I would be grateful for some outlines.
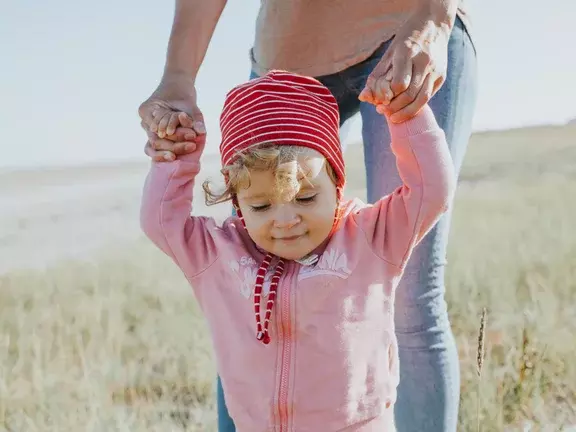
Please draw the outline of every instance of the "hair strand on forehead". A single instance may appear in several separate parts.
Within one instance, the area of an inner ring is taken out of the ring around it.
[[[223,191],[219,193],[213,191],[210,180],[206,180],[202,185],[205,195],[206,205],[212,205],[229,201],[235,196],[240,189],[250,187],[250,171],[272,171],[275,178],[274,189],[276,195],[290,200],[298,193],[302,182],[308,177],[308,173],[304,172],[298,161],[298,157],[314,152],[308,148],[294,145],[259,144],[238,155],[234,163],[223,168],[221,172],[227,180]],[[325,166],[329,176],[335,185],[337,184],[337,176],[331,165],[326,162]]]

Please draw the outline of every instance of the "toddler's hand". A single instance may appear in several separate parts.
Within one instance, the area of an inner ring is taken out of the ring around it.
[[[172,135],[166,135],[163,139],[158,137],[154,132],[147,131],[148,139],[144,151],[153,161],[160,162],[172,161],[176,159],[177,155],[187,154],[196,151],[205,141],[205,135],[198,137],[195,131],[191,128],[177,127]]]
[[[177,156],[186,154],[192,152],[197,147],[204,144],[206,140],[206,132],[204,126],[194,122],[192,118],[184,112],[179,111],[175,111],[168,107],[156,106],[147,118],[148,123],[144,120],[140,123],[148,136],[149,142],[146,146],[145,153],[156,161],[170,161],[176,159]],[[183,141],[188,141],[193,142],[197,146],[189,146]],[[181,129],[180,134],[175,133],[177,129]]]
[[[377,112],[383,115],[387,114],[386,108],[390,103],[394,97],[394,93],[391,88],[391,83],[393,76],[391,68],[386,74],[370,81],[362,91],[359,96],[359,101],[367,102],[375,105]]]
[[[157,134],[159,138],[163,139],[175,133],[176,128],[180,126],[193,129],[196,131],[197,135],[205,134],[206,132],[203,123],[194,121],[188,114],[182,111],[176,111],[168,107],[156,106],[148,119],[150,125],[147,127],[143,120],[141,124],[143,128]]]

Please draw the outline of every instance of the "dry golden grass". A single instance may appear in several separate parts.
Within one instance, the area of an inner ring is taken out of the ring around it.
[[[113,251],[118,258],[103,258],[95,263],[66,263],[42,273],[12,273],[0,280],[0,320],[2,331],[0,342],[0,426],[12,431],[156,431],[182,430],[178,425],[187,424],[194,430],[208,430],[203,425],[213,425],[215,417],[212,408],[212,388],[215,371],[211,361],[210,345],[203,321],[189,290],[176,270],[145,242]]]
[[[480,424],[483,431],[519,430],[521,424],[529,420],[537,430],[560,430],[561,426],[576,423],[576,256],[576,166],[576,127],[544,128],[474,135],[465,164],[453,219],[447,281],[447,298],[460,352],[462,387],[459,431],[477,430],[477,397],[480,392]],[[136,244],[113,246],[94,262],[65,262],[44,272],[14,272],[0,277],[0,431],[215,431],[213,384],[215,373],[206,327],[183,277],[176,268],[145,241]],[[489,310],[485,331],[485,354],[479,393],[477,367],[477,339],[482,308]],[[361,156],[355,147],[348,156],[351,172],[357,173],[350,186],[355,190],[362,189]]]

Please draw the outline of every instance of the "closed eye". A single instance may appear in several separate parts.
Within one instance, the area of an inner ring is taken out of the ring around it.
[[[268,210],[270,207],[269,203],[264,205],[256,206],[250,206],[250,210],[256,212],[262,212]]]
[[[315,195],[304,197],[297,197],[296,200],[298,203],[305,204],[311,203],[315,201],[317,197],[318,194],[313,194]]]

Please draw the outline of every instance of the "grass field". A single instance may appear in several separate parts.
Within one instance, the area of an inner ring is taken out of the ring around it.
[[[448,260],[447,299],[461,358],[462,390],[459,431],[476,431],[478,420],[483,431],[523,430],[558,431],[576,420],[576,230],[576,125],[474,134],[461,177],[454,213]],[[45,271],[13,271],[0,276],[0,431],[215,431],[214,383],[215,371],[205,325],[189,289],[179,271],[144,239],[134,243],[112,245],[91,261],[64,261]],[[352,190],[363,190],[360,147],[356,146],[348,154]],[[485,358],[480,379],[477,373],[477,340],[482,307],[487,307]]]

